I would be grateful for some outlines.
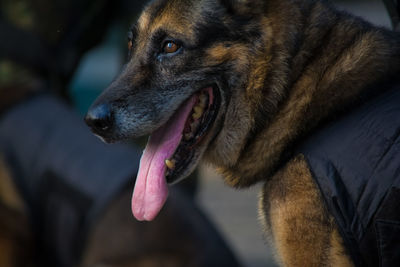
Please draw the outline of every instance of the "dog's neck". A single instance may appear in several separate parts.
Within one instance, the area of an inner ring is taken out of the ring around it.
[[[256,110],[255,117],[256,123],[237,161],[233,166],[219,168],[228,184],[238,187],[244,187],[269,178],[276,171],[289,159],[295,146],[321,124],[355,105],[368,88],[391,75],[400,77],[400,59],[399,38],[387,31],[374,28],[368,24],[345,14],[339,13],[321,3],[312,1],[308,9],[285,8],[294,1],[281,1],[269,7],[267,16],[274,36],[274,43],[271,49],[272,56],[268,67],[271,71],[266,75],[262,88],[257,89],[258,97],[263,99]]]

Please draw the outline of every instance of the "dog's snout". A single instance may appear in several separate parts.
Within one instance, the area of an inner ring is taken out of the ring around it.
[[[112,129],[114,124],[114,116],[109,104],[102,104],[93,107],[89,109],[88,113],[86,114],[85,119],[86,124],[97,134],[102,135],[109,133]]]

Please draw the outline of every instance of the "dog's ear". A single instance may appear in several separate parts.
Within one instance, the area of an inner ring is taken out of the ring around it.
[[[221,4],[225,7],[228,12],[229,13],[233,14],[246,15],[251,15],[258,14],[262,13],[265,9],[265,0],[219,0]]]

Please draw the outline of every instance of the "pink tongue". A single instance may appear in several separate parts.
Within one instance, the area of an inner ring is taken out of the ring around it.
[[[166,169],[165,160],[170,158],[173,155],[181,140],[185,123],[196,101],[196,96],[193,97],[186,101],[166,124],[152,134],[144,151],[141,160],[138,174],[132,198],[132,211],[135,218],[141,221],[145,220],[150,221],[154,219],[161,209],[167,199],[168,191],[165,175]]]

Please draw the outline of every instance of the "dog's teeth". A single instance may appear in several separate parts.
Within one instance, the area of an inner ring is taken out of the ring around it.
[[[204,110],[205,109],[201,106],[198,105],[194,107],[195,114],[196,113],[203,114]]]
[[[193,113],[192,118],[196,120],[200,118],[201,116],[201,114],[197,113]]]
[[[193,116],[192,114],[193,119],[198,119],[202,116],[204,111],[203,107],[202,107],[198,105],[194,107],[194,111]]]
[[[165,163],[167,167],[168,168],[172,170],[175,168],[175,164],[176,164],[175,160],[171,160],[167,159],[166,161],[165,159]]]

